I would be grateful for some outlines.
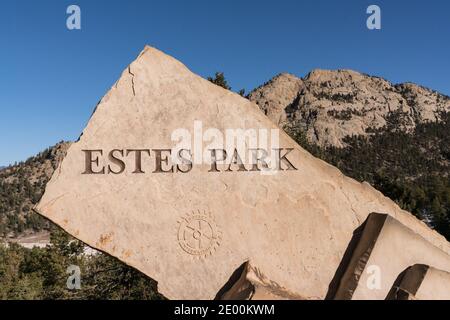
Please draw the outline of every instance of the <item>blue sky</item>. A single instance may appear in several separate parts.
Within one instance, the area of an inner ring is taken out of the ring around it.
[[[418,83],[450,95],[450,1],[442,0],[419,1],[415,0],[376,1],[354,0],[277,1],[209,0],[159,1],[48,0],[38,1],[2,0],[0,4],[0,67],[0,166],[22,160],[61,140],[75,140],[83,129],[95,105],[116,80],[122,71],[137,55],[145,44],[150,44],[179,59],[195,72],[205,77],[217,71],[224,71],[234,91],[244,88],[248,91],[263,83],[280,72],[289,72],[302,77],[314,68],[334,69],[348,68],[383,77],[395,83],[409,81]],[[371,4],[380,5],[382,15],[382,29],[371,31],[366,28],[366,8]],[[72,3],[81,7],[81,30],[69,31],[66,27],[66,9]]]

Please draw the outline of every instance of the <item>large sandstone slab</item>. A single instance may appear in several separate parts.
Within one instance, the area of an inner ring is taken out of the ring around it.
[[[433,245],[422,237],[389,215],[372,213],[368,218],[357,246],[353,252],[351,259],[341,281],[335,299],[386,299],[392,287],[404,270],[415,264],[433,265],[442,270],[450,270],[450,257],[447,253]],[[414,268],[410,274],[419,272]],[[450,294],[450,288],[447,288],[447,294]]]
[[[211,172],[209,164],[195,164],[189,172],[153,173],[158,162],[168,169],[160,150],[173,147],[171,133],[183,127],[193,134],[195,121],[201,121],[204,128],[276,129],[275,125],[260,111],[257,105],[238,95],[214,85],[193,73],[177,60],[151,47],[146,47],[99,103],[79,140],[70,147],[64,160],[55,172],[35,210],[91,246],[113,255],[158,281],[160,292],[170,299],[213,299],[238,267],[250,260],[273,284],[294,296],[300,296],[306,299],[323,299],[355,230],[372,211],[388,213],[427,241],[429,246],[448,253],[450,249],[446,240],[367,184],[361,184],[345,176],[337,169],[310,155],[284,133],[280,132],[280,148],[294,148],[287,158],[297,170],[288,170],[284,162],[284,170],[265,175],[257,171],[238,171],[235,166],[232,172]],[[108,151],[113,150],[147,149],[151,150],[142,154],[142,168],[136,167],[136,151],[122,156],[119,152],[108,158]],[[121,158],[127,168],[120,174],[107,173],[108,167],[118,173],[121,164],[113,158]],[[97,151],[90,154],[82,150],[102,150],[102,156]],[[106,174],[93,174],[103,169]]]

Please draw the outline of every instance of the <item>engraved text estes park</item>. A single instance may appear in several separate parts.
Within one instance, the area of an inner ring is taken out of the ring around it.
[[[177,152],[171,149],[151,149],[147,148],[119,149],[104,150],[96,147],[96,149],[83,149],[84,157],[84,168],[82,174],[121,174],[127,172],[134,174],[153,173],[187,173],[194,169],[194,163],[192,153],[190,149],[180,149]],[[207,149],[209,160],[203,163],[207,165],[207,172],[254,172],[263,171],[269,169],[275,171],[281,171],[298,170],[288,157],[295,148],[273,148],[269,150],[263,148],[247,149],[248,155],[243,155],[236,149],[227,152],[225,149]]]

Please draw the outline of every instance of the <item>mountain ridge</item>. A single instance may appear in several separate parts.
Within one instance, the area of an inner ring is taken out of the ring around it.
[[[260,109],[274,122],[281,127],[303,147],[315,156],[339,168],[344,174],[361,182],[367,182],[393,200],[404,209],[411,212],[450,240],[450,97],[413,83],[392,84],[387,80],[362,74],[355,71],[311,71],[304,79],[285,73],[276,76],[250,93],[248,97],[259,105]],[[364,104],[354,98],[361,94],[361,85],[347,79],[354,77],[363,79],[363,83],[370,83],[367,87],[370,94]],[[369,108],[373,108],[370,115],[377,121],[374,126],[373,119],[363,117]],[[336,79],[336,75],[343,75],[344,79]],[[329,80],[324,82],[321,77]],[[371,96],[377,96],[379,101]]]
[[[344,137],[358,135],[366,136],[372,131],[384,127],[388,122],[388,117],[393,114],[397,114],[399,120],[399,130],[409,132],[413,130],[418,123],[440,121],[440,113],[450,111],[450,98],[446,95],[420,85],[409,82],[396,84],[377,76],[372,76],[349,69],[330,70],[316,69],[309,72],[303,79],[288,73],[280,73],[265,83],[249,93],[248,98],[257,104],[268,117],[279,126],[295,123],[302,126],[307,136],[308,141],[323,146],[345,147]]]

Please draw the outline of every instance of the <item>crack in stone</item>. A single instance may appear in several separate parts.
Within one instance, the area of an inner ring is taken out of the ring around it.
[[[353,212],[354,216],[356,219],[358,223],[358,225],[361,225],[361,222],[359,218],[358,214],[354,208],[349,196],[344,191],[341,183],[339,183],[339,189],[344,196],[348,202],[350,206],[351,211]]]
[[[128,66],[128,71],[131,76],[132,76],[131,79],[132,88],[133,96],[137,95],[136,94],[135,89],[134,78],[135,74],[131,72],[131,66]]]

